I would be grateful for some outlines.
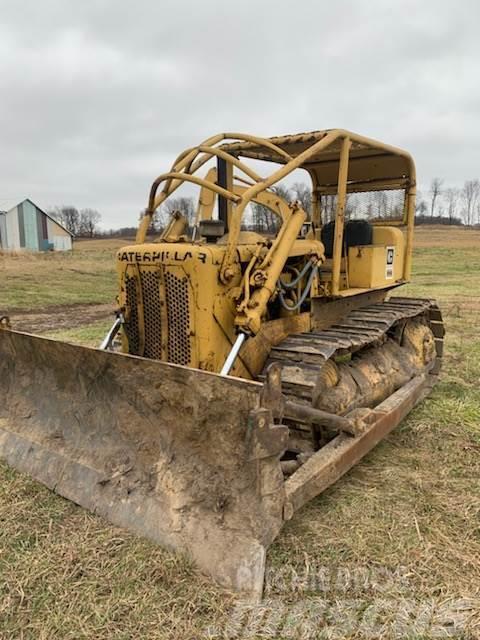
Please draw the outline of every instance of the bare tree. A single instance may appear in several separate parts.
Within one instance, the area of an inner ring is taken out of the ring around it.
[[[416,197],[416,204],[415,209],[416,215],[423,216],[425,216],[427,212],[428,208],[427,203],[423,197],[423,193],[419,190],[417,190]]]
[[[61,207],[57,206],[47,208],[47,212],[50,217],[57,221],[62,222],[61,215]]]
[[[275,232],[278,227],[279,220],[276,214],[269,208],[262,204],[253,202],[252,201],[251,206],[254,230],[258,232]]]
[[[172,212],[166,210],[164,206],[160,206],[155,212],[153,216],[150,224],[148,233],[158,233],[162,231],[168,223],[171,213]],[[143,210],[140,214],[140,220],[144,216],[145,212]]]
[[[96,210],[88,208],[80,210],[80,213],[78,234],[83,236],[92,237],[96,234],[97,228],[99,223],[101,219],[101,214]]]
[[[374,204],[376,212],[376,217],[380,219],[389,217],[389,204],[387,194],[385,191],[381,190],[382,191],[373,191],[371,195],[371,199]]]
[[[464,184],[462,191],[462,197],[464,205],[463,214],[464,220],[466,225],[471,226],[474,221],[474,214],[480,194],[480,181],[477,179],[473,180],[467,180]]]
[[[289,202],[292,198],[291,190],[287,187],[284,185],[280,183],[281,184],[274,185],[271,189],[271,191],[278,195],[280,197]]]
[[[264,205],[252,202],[251,205],[253,224],[255,231],[262,232],[268,232],[273,233],[278,229],[280,222],[279,217],[270,209]],[[277,184],[271,188],[271,191],[287,202],[291,200],[291,192],[285,185]]]
[[[295,199],[299,200],[302,206],[309,218],[311,213],[312,193],[310,188],[305,183],[297,182],[293,184],[292,191]]]
[[[68,231],[74,235],[78,235],[80,224],[80,215],[78,210],[72,206],[56,206],[47,213],[63,225]]]
[[[438,198],[441,193],[441,188],[443,184],[443,179],[436,177],[432,179],[430,191],[431,195],[431,205],[430,214],[432,218],[435,213],[435,205]]]
[[[445,189],[445,201],[446,201],[448,217],[451,224],[456,216],[457,209],[460,196],[460,190],[456,187]]]
[[[192,222],[195,216],[195,208],[194,201],[192,197],[180,197],[176,198],[171,198],[166,200],[162,206],[163,211],[168,215],[169,215],[175,211],[179,211],[187,218],[189,222]]]
[[[274,214],[268,208],[263,205],[258,203],[252,202],[251,205],[252,217],[252,221],[253,229],[258,232],[263,232],[271,230],[273,231],[273,224],[274,226],[273,216]]]
[[[170,198],[166,200],[156,212],[153,221],[153,231],[161,231],[168,223],[173,212],[178,211],[186,217],[189,225],[193,224],[195,216],[195,208],[194,199],[191,197],[180,197],[176,198]]]
[[[420,216],[425,216],[427,212],[428,208],[427,203],[424,199],[418,199],[417,197],[416,206],[416,214]]]
[[[330,221],[334,220],[335,216],[336,209],[336,205],[337,197],[335,193],[330,195],[325,195],[321,196],[321,202],[322,218],[324,225]]]

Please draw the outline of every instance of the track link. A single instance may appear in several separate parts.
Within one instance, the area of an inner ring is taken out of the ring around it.
[[[398,335],[406,321],[420,317],[425,317],[434,337],[436,356],[433,366],[428,372],[430,376],[436,376],[440,371],[443,352],[444,329],[441,312],[435,301],[428,299],[420,299],[400,297],[392,297],[388,301],[373,304],[351,311],[337,323],[324,330],[292,335],[288,337],[272,349],[265,368],[275,361],[282,365],[282,389],[287,400],[311,406],[313,393],[320,373],[328,360],[337,360],[346,359],[364,349],[382,345],[387,339]],[[332,438],[327,435],[321,442],[311,424],[290,420],[291,440],[289,450],[282,465],[287,476],[293,473],[316,449],[320,448]]]
[[[272,349],[267,364],[278,361],[282,366],[282,383],[286,395],[295,400],[310,402],[312,394],[319,372],[328,359],[351,355],[369,346],[381,344],[395,329],[402,321],[425,315],[435,339],[436,353],[436,363],[430,373],[436,375],[440,370],[443,351],[444,328],[441,313],[435,301],[428,299],[422,299],[399,297],[393,297],[386,302],[376,303],[350,312],[339,322],[326,329],[316,332],[309,332],[290,336]]]

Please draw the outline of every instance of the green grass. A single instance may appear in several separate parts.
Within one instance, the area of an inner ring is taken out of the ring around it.
[[[444,312],[447,334],[442,378],[430,397],[413,411],[401,425],[344,478],[305,507],[286,525],[268,553],[269,580],[266,601],[273,613],[283,612],[283,633],[272,634],[265,625],[243,638],[330,637],[326,635],[301,635],[299,629],[315,620],[309,612],[322,600],[341,608],[331,617],[337,625],[347,620],[346,603],[359,600],[362,616],[370,606],[386,600],[388,606],[374,635],[362,634],[357,627],[332,637],[359,638],[440,638],[410,625],[405,633],[394,635],[396,616],[429,603],[445,610],[461,598],[472,605],[461,631],[454,637],[474,640],[480,636],[480,302],[480,253],[476,247],[424,247],[415,250],[415,283],[398,293],[437,298]],[[0,464],[0,639],[62,639],[209,638],[205,628],[214,624],[224,631],[233,620],[238,601],[206,581],[188,561],[114,527],[55,495],[42,486]],[[98,322],[87,327],[48,334],[88,345],[103,338],[105,323]],[[107,274],[89,276],[89,282],[108,281]],[[93,262],[109,269],[107,259]],[[86,293],[76,286],[75,298]],[[286,629],[299,632],[287,637]],[[319,575],[328,578],[320,585]],[[442,621],[444,633],[450,627]]]
[[[89,325],[70,329],[64,329],[52,330],[44,333],[45,336],[59,340],[79,344],[86,346],[93,347],[98,346],[107,333],[112,323],[111,319],[104,321]]]
[[[0,638],[31,638],[37,640],[92,638],[124,639],[131,638],[196,638],[192,625],[204,624],[219,611],[220,601],[216,589],[198,576],[188,561],[142,539],[137,538],[111,526],[28,479],[2,465],[0,490],[2,527],[0,533]]]
[[[437,298],[444,311],[447,333],[444,366],[440,382],[429,398],[416,408],[400,426],[355,468],[335,485],[310,503],[288,524],[270,550],[269,559],[273,575],[287,565],[299,576],[313,575],[318,567],[328,569],[327,575],[336,577],[341,569],[351,576],[366,568],[375,575],[379,567],[391,574],[402,566],[403,580],[387,580],[377,588],[351,585],[346,594],[332,579],[328,583],[327,600],[358,597],[368,604],[383,598],[395,603],[404,598],[420,606],[424,602],[453,602],[462,597],[474,600],[474,605],[464,629],[457,638],[478,638],[480,631],[480,386],[480,253],[478,249],[432,247],[416,250],[414,283],[405,289],[406,294]],[[296,594],[293,589],[273,586],[271,595],[296,602],[315,601],[319,589],[309,590],[307,579]],[[390,638],[388,627],[376,637]],[[434,637],[427,633],[411,637],[426,638]]]
[[[478,287],[480,268],[480,253],[479,248],[450,249],[441,247],[428,247],[414,250],[414,272],[413,283],[401,291],[407,291],[409,295],[420,295],[438,298],[448,304],[456,300],[463,302],[466,295]],[[478,297],[474,298],[478,305]]]
[[[79,250],[71,253],[53,254],[24,254],[13,256],[0,256],[0,291],[1,309],[10,312],[14,309],[23,310],[41,309],[51,306],[82,304],[105,303],[113,301],[117,293],[117,285],[113,250],[83,251]]]

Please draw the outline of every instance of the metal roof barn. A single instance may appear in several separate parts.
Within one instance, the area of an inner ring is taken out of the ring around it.
[[[72,249],[72,234],[60,223],[27,198],[6,212],[0,212],[0,249],[7,251],[67,251]]]

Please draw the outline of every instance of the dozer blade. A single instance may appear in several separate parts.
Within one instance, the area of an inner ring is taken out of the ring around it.
[[[0,456],[10,465],[32,476],[54,491],[117,524],[184,553],[225,586],[259,598],[262,590],[266,549],[277,534],[282,524],[284,485],[279,459],[287,444],[288,428],[273,425],[270,411],[261,407],[261,384],[126,355],[92,349],[7,330],[0,330]]]
[[[50,489],[117,524],[183,553],[224,586],[257,600],[262,594],[266,551],[286,521],[305,503],[336,481],[396,426],[431,386],[431,375],[417,376],[363,416],[360,430],[357,417],[330,418],[340,425],[337,435],[285,481],[279,460],[288,447],[289,429],[281,424],[284,410],[292,410],[294,403],[284,401],[281,388],[281,365],[272,364],[262,384],[127,355],[88,348],[3,329],[0,333],[0,455],[7,463],[47,485]],[[314,421],[330,414],[312,409]],[[303,417],[305,406],[296,407]]]

